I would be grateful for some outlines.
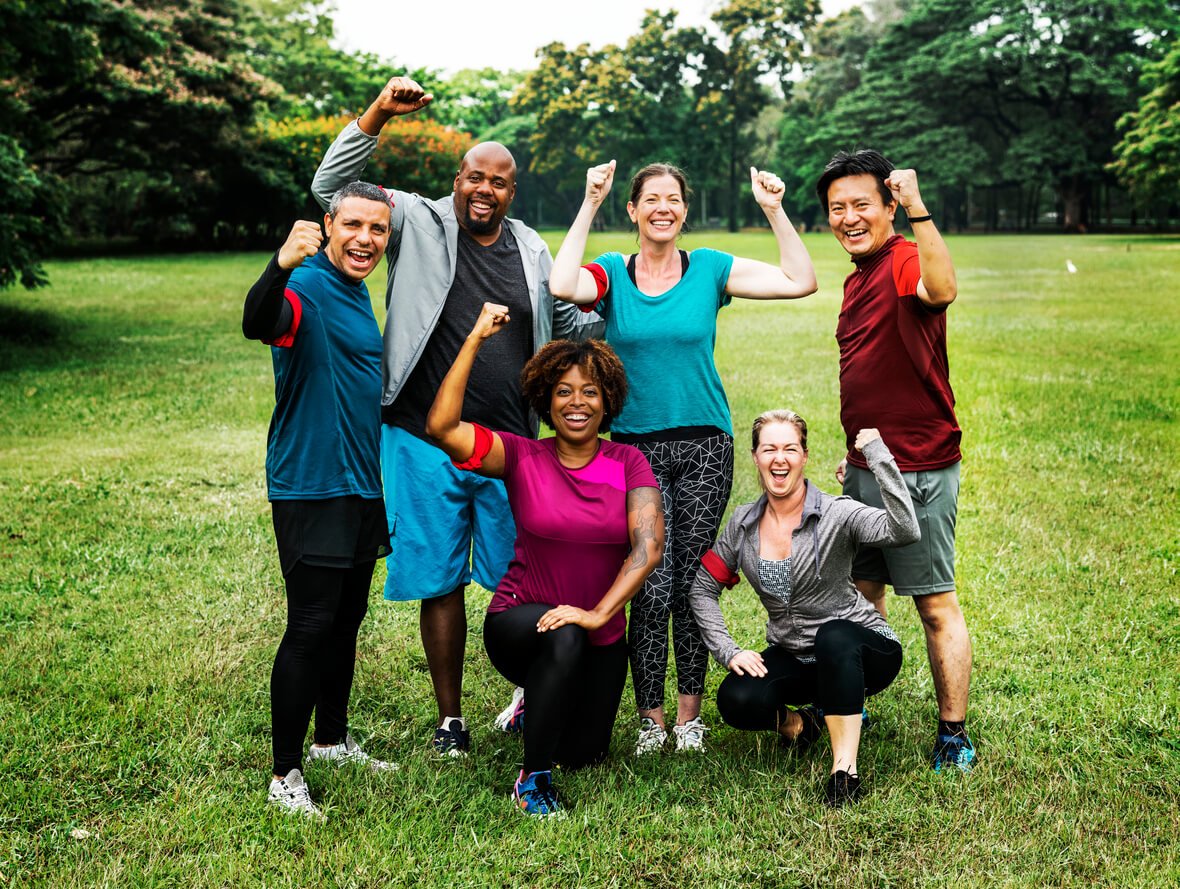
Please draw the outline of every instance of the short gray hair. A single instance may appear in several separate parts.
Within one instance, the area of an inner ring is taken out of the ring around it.
[[[392,215],[392,203],[389,195],[382,187],[363,181],[355,180],[345,185],[335,192],[329,205],[328,214],[334,220],[344,200],[355,197],[371,200],[385,204]]]

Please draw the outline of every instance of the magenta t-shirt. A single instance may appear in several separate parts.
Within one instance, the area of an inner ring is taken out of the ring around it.
[[[554,439],[533,440],[498,431],[505,449],[504,481],[516,525],[515,555],[487,610],[494,614],[522,604],[572,605],[589,611],[597,606],[615,579],[632,546],[628,532],[626,501],[628,491],[641,487],[659,487],[647,460],[636,447],[603,440],[596,456],[584,468],[573,470],[563,467],[556,454]],[[622,637],[626,624],[622,608],[602,628],[589,634],[591,645],[608,645]]]

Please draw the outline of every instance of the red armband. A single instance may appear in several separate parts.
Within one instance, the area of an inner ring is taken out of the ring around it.
[[[282,348],[291,348],[294,344],[294,339],[300,325],[302,312],[301,301],[297,293],[289,288],[285,288],[284,297],[291,306],[293,315],[290,327],[285,333],[273,340],[262,340],[267,345]]]
[[[605,269],[597,263],[589,263],[582,266],[582,268],[588,271],[594,279],[597,289],[597,295],[593,303],[585,304],[580,304],[578,307],[581,311],[589,313],[595,309],[606,293],[609,287],[609,280]]]
[[[724,561],[714,550],[710,549],[701,557],[701,564],[710,575],[720,584],[730,590],[740,582],[740,576],[729,568]]]
[[[463,463],[451,461],[456,468],[464,470],[477,470],[481,468],[483,460],[491,450],[494,439],[492,431],[477,423],[472,423],[475,435],[473,454]]]

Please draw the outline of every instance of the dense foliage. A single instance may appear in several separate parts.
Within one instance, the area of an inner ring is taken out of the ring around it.
[[[916,166],[939,218],[949,227],[1084,229],[1148,212],[1165,223],[1180,197],[1180,136],[1176,135],[1180,10],[1173,0],[875,0],[821,22],[817,0],[727,0],[717,6],[708,27],[678,28],[675,13],[651,11],[623,45],[544,45],[531,72],[473,70],[445,77],[429,70],[404,72],[390,60],[335,49],[331,0],[9,0],[0,41],[0,168],[7,198],[0,213],[0,287],[43,284],[40,259],[70,244],[240,247],[272,242],[297,214],[315,212],[306,187],[323,148],[344,119],[360,112],[393,73],[409,73],[436,94],[436,101],[413,119],[391,123],[371,176],[402,187],[445,193],[461,153],[473,138],[496,139],[511,147],[523,172],[513,212],[536,225],[568,224],[580,200],[585,166],[615,157],[623,179],[642,164],[663,159],[686,167],[694,186],[693,224],[734,228],[760,219],[744,183],[749,164],[772,168],[787,181],[789,213],[799,223],[823,222],[812,189],[820,168],[834,149],[873,144],[902,165]],[[617,188],[599,219],[605,225],[624,223],[625,188]]]

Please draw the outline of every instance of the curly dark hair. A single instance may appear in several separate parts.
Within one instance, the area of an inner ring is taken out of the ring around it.
[[[553,388],[568,369],[577,365],[600,387],[604,405],[604,418],[599,432],[609,431],[611,420],[620,413],[627,396],[628,384],[623,364],[613,349],[601,340],[572,341],[563,339],[551,341],[536,353],[524,366],[520,379],[523,395],[532,409],[549,428],[554,428],[550,411]]]

